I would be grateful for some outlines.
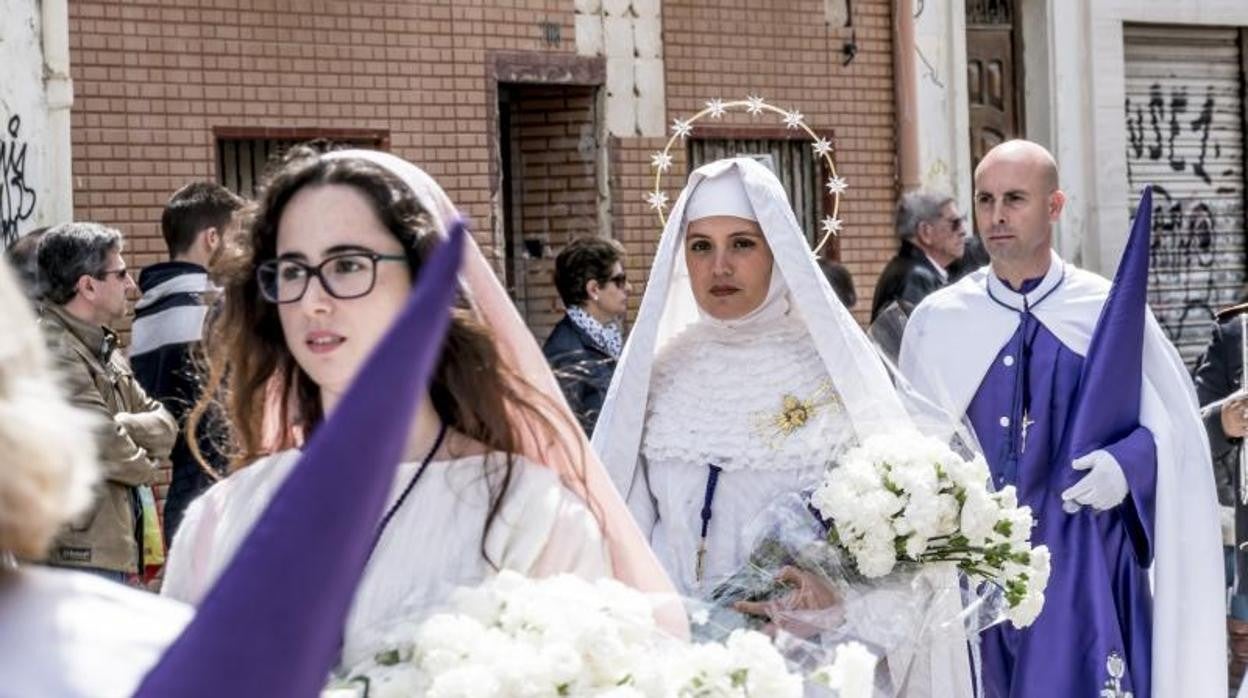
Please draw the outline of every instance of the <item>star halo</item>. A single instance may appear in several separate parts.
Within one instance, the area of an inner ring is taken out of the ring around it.
[[[786,129],[804,131],[811,140],[811,146],[816,157],[823,159],[829,174],[825,186],[833,198],[832,212],[821,221],[823,235],[813,250],[816,255],[833,236],[838,236],[843,227],[839,214],[841,198],[847,187],[846,180],[838,174],[833,156],[834,148],[830,140],[820,136],[805,123],[804,118],[796,109],[786,110],[769,104],[760,96],[750,95],[746,100],[726,101],[717,98],[706,101],[707,106],[686,120],[674,119],[672,133],[665,147],[651,155],[651,166],[654,171],[654,188],[647,193],[646,201],[659,217],[661,225],[666,225],[666,205],[669,197],[662,191],[662,177],[670,171],[673,158],[671,150],[678,142],[683,143],[693,131],[695,123],[706,116],[718,121],[726,112],[739,111],[755,117],[768,113],[778,116]]]

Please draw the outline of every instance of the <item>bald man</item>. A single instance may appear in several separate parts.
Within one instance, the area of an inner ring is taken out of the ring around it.
[[[1036,143],[1017,140],[998,145],[983,158],[975,173],[975,220],[991,264],[930,296],[916,308],[904,333],[900,364],[915,386],[954,417],[967,419],[976,432],[997,488],[1012,486],[1037,519],[1031,542],[1049,546],[1053,566],[1043,610],[1034,624],[1022,630],[999,624],[981,636],[984,694],[990,698],[1222,696],[1227,690],[1217,506],[1206,440],[1191,384],[1179,357],[1149,314],[1145,323],[1140,415],[1125,436],[1071,460],[1068,428],[1088,347],[1110,287],[1107,280],[1066,263],[1052,250],[1052,229],[1067,199],[1058,185],[1058,168],[1051,155]],[[1116,395],[1084,397],[1080,410],[1095,410],[1100,398],[1111,411]]]

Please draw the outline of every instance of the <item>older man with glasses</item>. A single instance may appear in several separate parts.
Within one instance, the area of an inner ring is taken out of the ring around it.
[[[128,294],[137,290],[122,256],[123,241],[119,231],[94,223],[68,223],[49,229],[40,241],[37,254],[39,271],[44,287],[44,311],[39,319],[72,402],[99,416],[97,436],[103,483],[96,490],[96,500],[81,518],[73,522],[57,536],[48,557],[49,564],[89,571],[117,581],[133,580],[149,564],[163,563],[163,551],[150,485],[155,480],[160,460],[169,456],[178,430],[175,420],[158,401],[149,398],[135,378],[130,366],[118,347],[114,328],[127,314]],[[147,549],[155,557],[144,560],[146,529]]]
[[[899,201],[897,211],[897,232],[901,242],[900,250],[884,269],[877,284],[872,306],[871,321],[875,321],[883,310],[895,302],[907,316],[925,296],[949,283],[948,266],[963,256],[966,242],[965,218],[959,212],[956,204],[951,196],[925,190],[917,190],[905,193]]]

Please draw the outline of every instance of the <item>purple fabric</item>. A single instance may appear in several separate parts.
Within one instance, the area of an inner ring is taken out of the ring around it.
[[[1151,510],[1155,468],[1155,448],[1150,434],[1143,427],[1108,449],[1124,467],[1131,492],[1128,502],[1102,514],[1086,508],[1073,515],[1063,512],[1060,494],[1065,489],[1067,428],[1084,361],[1030,316],[996,359],[967,412],[982,445],[996,485],[1014,484],[1021,503],[1031,506],[1038,523],[1031,540],[1052,550],[1052,571],[1043,612],[1034,625],[1020,631],[1010,626],[996,626],[982,634],[984,695],[989,698],[1098,697],[1103,686],[1109,653],[1116,650],[1125,657],[1130,674],[1122,685],[1142,698],[1149,694],[1152,607],[1146,568],[1136,552],[1151,540],[1151,518],[1146,529],[1139,525],[1135,510]],[[1025,450],[1020,455],[1022,415],[1019,350],[1025,328],[1035,324],[1030,370],[1031,412]],[[1013,366],[1005,366],[1006,355],[1014,358]],[[1001,426],[1001,417],[1009,418],[1009,426]]]
[[[1145,188],[1115,280],[1094,331],[1085,360],[1066,347],[1029,312],[1021,313],[1020,327],[993,364],[967,412],[985,450],[996,484],[1016,484],[1020,502],[1031,506],[1038,522],[1032,539],[1051,548],[1053,567],[1044,610],[1034,625],[1022,630],[999,626],[983,634],[985,696],[991,698],[1057,696],[1099,696],[1111,677],[1110,656],[1122,657],[1126,672],[1118,686],[1138,698],[1150,697],[1152,603],[1146,568],[1151,564],[1156,476],[1156,446],[1151,434],[1139,424],[1152,190]],[[1122,466],[1130,492],[1125,502],[1103,513],[1086,507],[1071,515],[1063,511],[1060,494],[1086,474],[1069,467],[1072,460],[1098,449],[1108,450]],[[1025,441],[1022,436],[1024,414],[1030,417]]]
[[[145,696],[315,696],[322,688],[338,656],[344,623],[416,412],[443,343],[464,245],[464,225],[458,221],[421,271],[411,298],[328,419],[315,433],[293,471],[198,609],[197,615],[145,679],[136,695]]]

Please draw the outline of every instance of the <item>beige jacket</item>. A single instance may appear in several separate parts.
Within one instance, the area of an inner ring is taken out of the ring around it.
[[[140,549],[136,529],[138,508],[134,487],[153,482],[160,459],[169,457],[177,432],[177,423],[159,402],[146,396],[121,351],[116,348],[116,336],[110,329],[81,321],[60,307],[49,304],[43,308],[40,320],[71,402],[99,416],[98,447],[102,478],[93,507],[59,534],[47,558],[51,564],[137,573],[140,562]]]

